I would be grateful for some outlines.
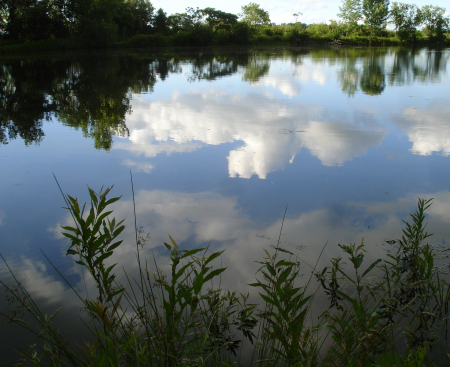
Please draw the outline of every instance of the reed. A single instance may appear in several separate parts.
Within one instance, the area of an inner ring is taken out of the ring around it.
[[[310,278],[305,281],[299,278],[300,266],[307,266],[290,251],[277,246],[272,253],[266,250],[254,283],[248,285],[259,291],[260,304],[249,303],[249,294],[240,294],[220,287],[220,278],[227,268],[217,265],[223,251],[209,253],[209,247],[183,251],[171,236],[165,246],[170,255],[170,270],[167,274],[155,261],[141,258],[140,245],[146,240],[135,224],[138,276],[135,280],[126,274],[127,284],[119,284],[116,279],[116,264],[107,261],[122,242],[118,239],[124,228],[123,221],[116,221],[109,207],[121,197],[109,197],[112,187],[96,192],[89,188],[90,208],[69,195],[63,195],[75,225],[63,227],[63,234],[72,242],[66,252],[91,275],[96,284],[97,294],[89,299],[78,295],[90,320],[87,324],[94,337],[92,342],[82,342],[76,347],[71,347],[52,325],[52,320],[59,310],[49,317],[44,315],[27,291],[8,268],[15,281],[13,286],[0,281],[6,291],[10,307],[0,313],[9,322],[15,323],[35,335],[40,342],[22,355],[16,366],[232,366],[240,365],[269,366],[444,366],[450,363],[447,342],[450,291],[448,282],[442,278],[434,264],[435,253],[425,241],[432,235],[426,233],[425,212],[432,200],[419,199],[417,210],[412,214],[410,222],[405,221],[402,238],[394,241],[398,248],[397,253],[375,261],[367,266],[364,262],[366,250],[363,240],[361,244],[339,245],[344,255],[331,260],[331,264],[320,271],[313,265]],[[329,307],[315,322],[311,315],[311,307],[318,293],[322,293],[329,299]],[[348,258],[350,267],[345,266],[343,256]]]

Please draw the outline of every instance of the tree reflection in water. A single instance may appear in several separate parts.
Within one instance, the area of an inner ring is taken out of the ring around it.
[[[10,140],[21,138],[26,145],[38,144],[44,139],[43,122],[53,118],[64,124],[82,132],[84,136],[94,140],[96,149],[111,149],[114,135],[127,136],[126,116],[132,111],[132,94],[152,93],[157,80],[165,81],[170,75],[183,73],[190,82],[205,80],[210,81],[240,73],[243,80],[251,84],[256,84],[269,73],[272,60],[288,61],[297,68],[301,68],[304,60],[309,59],[314,63],[327,63],[338,67],[337,80],[345,94],[352,96],[359,90],[368,95],[380,95],[388,85],[400,85],[418,82],[438,81],[444,71],[449,57],[448,53],[425,50],[350,48],[340,49],[284,50],[275,54],[270,49],[256,50],[206,50],[192,53],[166,52],[156,56],[139,54],[123,56],[118,54],[96,55],[69,58],[59,57],[21,60],[15,59],[3,61],[0,66],[0,144],[7,144]],[[385,61],[388,56],[394,60],[388,67]]]

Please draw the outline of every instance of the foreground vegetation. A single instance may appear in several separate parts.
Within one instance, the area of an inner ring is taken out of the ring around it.
[[[389,0],[343,0],[339,15],[341,21],[332,20],[326,23],[308,25],[297,21],[299,13],[295,13],[296,22],[278,24],[272,23],[268,12],[254,2],[242,7],[242,12],[237,15],[209,7],[203,9],[188,7],[185,12],[167,15],[162,8],[156,11],[149,0],[0,0],[0,48],[2,52],[83,49],[177,46],[272,45],[305,45],[329,43],[344,44],[399,45],[403,44],[442,45],[450,43],[449,27],[450,21],[444,8],[430,5],[419,8],[413,4],[394,2],[390,4]],[[392,24],[396,30],[387,30],[387,24]]]
[[[333,259],[328,267],[320,270],[315,265],[308,280],[299,278],[300,267],[309,266],[288,250],[277,245],[272,253],[265,251],[255,282],[249,285],[259,292],[260,304],[249,303],[249,296],[218,287],[218,279],[227,269],[216,264],[223,251],[208,253],[208,248],[182,250],[172,237],[165,245],[170,254],[171,263],[169,275],[155,261],[152,267],[140,256],[139,248],[142,243],[141,232],[136,228],[137,266],[139,270],[137,280],[128,278],[128,284],[116,283],[115,266],[107,260],[123,242],[117,238],[124,229],[123,223],[116,221],[108,207],[120,198],[108,198],[110,188],[97,193],[90,189],[91,208],[81,207],[76,198],[65,196],[66,203],[76,225],[63,227],[65,236],[71,240],[67,253],[90,274],[96,285],[98,295],[85,299],[80,296],[95,341],[81,343],[76,347],[69,346],[52,324],[53,315],[49,317],[43,315],[27,291],[18,281],[13,285],[1,282],[7,293],[12,308],[1,313],[7,320],[33,332],[39,341],[16,365],[23,366],[226,366],[243,365],[276,366],[396,366],[448,365],[450,358],[447,347],[447,339],[450,291],[448,282],[441,277],[434,263],[435,253],[425,241],[430,235],[425,230],[425,212],[432,200],[419,199],[417,210],[405,224],[401,239],[393,240],[398,247],[396,253],[369,264],[364,263],[365,244],[339,245],[344,255]],[[319,318],[311,317],[314,301],[325,295],[329,301],[327,309]]]

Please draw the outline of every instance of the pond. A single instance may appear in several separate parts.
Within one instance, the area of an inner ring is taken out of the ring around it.
[[[62,305],[61,323],[66,330],[83,330],[80,320],[66,316],[82,307],[80,302],[45,258],[42,251],[77,290],[85,289],[80,269],[65,253],[69,243],[61,234],[60,226],[72,224],[54,176],[64,192],[84,202],[90,200],[86,185],[96,190],[114,185],[112,195],[123,197],[114,206],[114,217],[125,220],[124,242],[116,251],[113,259],[135,276],[136,251],[130,171],[134,182],[137,222],[147,240],[140,255],[167,265],[169,261],[163,243],[171,235],[184,249],[210,245],[212,250],[226,249],[221,262],[227,268],[222,285],[241,292],[248,292],[247,284],[255,279],[256,261],[277,244],[299,255],[305,263],[314,264],[326,243],[319,267],[340,253],[337,244],[360,243],[363,237],[371,260],[391,250],[385,241],[401,237],[402,222],[417,206],[417,198],[435,198],[428,213],[430,241],[436,249],[447,248],[450,237],[450,50],[386,48],[292,49],[231,49],[53,55],[25,58],[0,59],[0,190],[0,252],[32,295],[48,314]],[[11,357],[11,350],[28,342],[16,327],[1,325],[2,340],[11,340],[1,345],[0,355]],[[1,279],[9,279],[4,263],[0,267]],[[89,279],[85,279],[88,290],[96,288]],[[118,281],[127,281],[122,272],[118,270]]]

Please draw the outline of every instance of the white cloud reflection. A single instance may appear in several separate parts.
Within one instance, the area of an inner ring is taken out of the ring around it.
[[[341,165],[345,162],[364,155],[368,148],[378,146],[382,141],[386,133],[383,127],[373,120],[372,114],[358,114],[342,117],[329,117],[324,109],[311,106],[298,105],[291,107],[282,101],[275,100],[256,94],[244,95],[229,95],[222,90],[212,89],[211,90],[186,94],[175,93],[170,99],[151,102],[139,96],[134,96],[133,113],[127,120],[127,125],[130,130],[130,144],[118,142],[113,147],[153,157],[160,153],[185,152],[193,151],[205,144],[216,145],[238,141],[244,142],[239,148],[230,151],[228,158],[228,169],[230,177],[250,178],[253,174],[264,180],[271,171],[283,169],[299,152],[302,148],[306,148],[326,166]]]
[[[137,171],[141,171],[147,173],[151,173],[151,172],[154,167],[153,165],[145,163],[140,162],[136,162],[129,159],[124,159],[122,163],[123,165],[136,168]]]
[[[197,193],[187,193],[158,190],[153,191],[141,190],[136,195],[138,225],[142,224],[144,232],[151,236],[141,254],[141,258],[147,258],[152,269],[152,251],[158,265],[164,267],[169,263],[166,250],[161,252],[162,242],[169,242],[168,233],[182,246],[206,246],[212,240],[210,252],[222,249],[227,249],[222,257],[222,266],[228,267],[227,274],[221,281],[224,286],[242,292],[248,292],[247,284],[254,279],[257,266],[254,261],[262,258],[264,250],[276,245],[282,222],[282,218],[264,226],[254,220],[248,215],[241,212],[237,199],[207,192]],[[385,240],[401,237],[402,219],[408,219],[408,214],[416,209],[417,197],[427,198],[435,197],[434,205],[428,210],[429,218],[428,231],[435,234],[429,244],[438,243],[441,239],[449,237],[449,220],[446,214],[450,209],[450,191],[432,193],[411,194],[392,202],[376,203],[348,203],[340,205],[331,202],[329,206],[286,217],[284,221],[280,246],[300,255],[302,261],[308,264],[315,264],[324,245],[328,244],[322,256],[319,268],[325,266],[329,259],[341,253],[336,244],[360,243],[363,237],[367,246],[367,262],[384,255],[386,250]],[[111,262],[117,262],[127,270],[128,276],[137,277],[133,222],[131,214],[132,201],[119,201],[114,208],[114,214],[117,219],[127,217],[127,228],[123,236],[126,241],[116,250]],[[43,275],[43,279],[39,279],[39,272],[33,270],[24,274],[28,286],[42,288],[48,282],[57,286],[47,287],[45,292],[40,292],[41,296],[53,297],[53,293],[64,294],[65,290],[54,280]],[[118,281],[126,283],[125,275],[118,271]],[[96,291],[92,279],[86,283],[91,291]],[[28,261],[22,269],[34,269]],[[303,270],[309,275],[308,266],[303,263]],[[67,216],[65,224],[69,224],[72,220]],[[55,299],[62,300],[63,296],[59,295]]]
[[[300,91],[300,84],[297,80],[293,79],[291,75],[269,75],[264,77],[259,81],[258,85],[265,86],[270,86],[275,88],[279,90],[283,94],[287,96],[292,97],[298,95]]]
[[[429,155],[435,153],[440,153],[444,156],[449,156],[450,152],[450,127],[449,123],[450,109],[450,105],[445,102],[436,102],[423,109],[411,108],[406,108],[403,113],[400,119],[400,127],[407,135],[409,139],[413,144],[411,149],[412,153],[420,155]]]
[[[43,262],[29,259],[24,257],[19,262],[13,261],[8,261],[8,266],[13,270],[14,275],[31,296],[33,300],[38,300],[47,304],[62,304],[68,300],[75,301],[77,298],[75,294],[65,286],[62,280],[58,280],[53,276],[48,274],[47,266]],[[6,284],[10,283],[12,285],[13,280],[6,265],[3,262],[0,266],[0,273],[1,277]]]

